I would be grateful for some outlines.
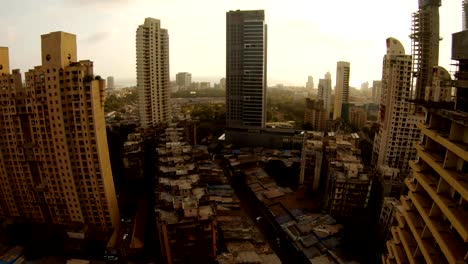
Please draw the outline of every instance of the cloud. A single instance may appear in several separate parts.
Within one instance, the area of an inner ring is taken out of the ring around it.
[[[107,32],[97,32],[88,36],[85,40],[86,42],[94,44],[101,42],[112,37],[111,33]]]

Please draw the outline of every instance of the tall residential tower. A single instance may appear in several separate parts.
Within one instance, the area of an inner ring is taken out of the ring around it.
[[[266,104],[267,56],[267,29],[264,19],[264,10],[243,11],[238,10],[226,12],[226,122],[228,128],[251,128],[256,129],[265,127],[266,112],[265,109]]]
[[[326,111],[326,117],[327,121],[329,118],[331,107],[331,86],[332,88],[331,73],[327,72],[324,79],[319,79],[318,88],[318,92],[317,96],[318,100],[322,100],[323,102],[323,107]]]
[[[119,223],[119,214],[110,164],[104,117],[104,80],[93,76],[93,62],[87,60],[77,61],[76,35],[63,32],[54,32],[41,36],[42,52],[42,65],[28,71],[25,75],[24,84],[19,69],[8,74],[8,56],[4,48],[0,48],[0,106],[0,204],[0,215],[37,223],[50,223],[63,226],[71,233],[82,232],[88,227],[96,230],[101,239],[107,240]]]
[[[403,46],[397,39],[391,38],[386,39],[387,53],[383,58],[382,87],[380,101],[380,108],[379,129],[376,134],[374,141],[373,162],[376,166],[386,166],[399,169],[404,177],[408,171],[408,161],[415,158],[415,152],[412,146],[419,138],[420,131],[416,127],[416,123],[422,121],[422,117],[413,115],[409,113],[410,104],[407,100],[411,99],[410,89],[411,79],[411,55],[405,55],[405,51]]]
[[[339,61],[338,63],[337,61],[336,81],[335,94],[334,107],[333,120],[335,120],[342,117],[342,111],[343,103],[347,103],[349,100],[349,92],[350,64],[349,62]]]
[[[168,121],[170,117],[170,88],[169,65],[169,41],[168,30],[161,28],[159,19],[150,18],[146,18],[143,24],[139,26],[136,32],[136,51],[138,103],[138,107],[140,118],[141,127],[151,127]]]

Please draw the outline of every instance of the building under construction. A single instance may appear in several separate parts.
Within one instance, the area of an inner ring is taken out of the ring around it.
[[[457,70],[454,75],[455,79],[452,83],[456,90],[455,107],[451,107],[443,102],[428,101],[423,103],[426,113],[425,122],[418,124],[423,136],[421,143],[415,145],[418,157],[417,161],[409,162],[413,172],[411,178],[406,179],[405,183],[408,188],[407,195],[401,196],[401,214],[397,213],[398,226],[391,227],[393,238],[387,242],[388,254],[383,257],[383,263],[468,263],[468,185],[466,179],[468,171],[468,141],[467,137],[468,131],[468,30],[452,34],[452,59],[456,61]]]
[[[419,10],[412,14],[412,32],[410,36],[412,43],[413,76],[412,83],[412,93],[413,99],[419,99],[424,98],[426,87],[431,85],[432,81],[432,73],[433,67],[438,65],[439,51],[439,43],[440,39],[439,32],[439,8],[441,5],[441,0],[419,0]]]

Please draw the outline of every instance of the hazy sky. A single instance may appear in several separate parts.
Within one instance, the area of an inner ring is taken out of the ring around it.
[[[269,85],[280,83],[304,86],[308,75],[313,75],[316,85],[327,71],[331,72],[334,84],[337,61],[343,60],[351,62],[351,85],[359,87],[362,82],[381,78],[382,58],[385,52],[385,39],[391,36],[400,40],[410,54],[410,41],[411,13],[417,10],[417,0],[325,0],[321,1],[305,0],[98,0],[15,0],[3,2],[0,11],[0,46],[10,47],[10,68],[19,68],[23,72],[40,64],[40,35],[54,31],[64,31],[78,35],[78,59],[89,59],[95,62],[95,73],[104,76],[113,75],[116,81],[135,78],[135,34],[137,26],[144,22],[145,17],[153,17],[161,20],[162,27],[168,29],[170,41],[170,69],[171,79],[175,79],[175,73],[183,71],[191,72],[194,80],[217,80],[225,75],[225,12],[231,10],[264,9],[268,26],[268,75]],[[462,21],[461,0],[442,0],[440,11],[441,44],[440,49],[440,65],[450,70],[451,33],[461,31]]]

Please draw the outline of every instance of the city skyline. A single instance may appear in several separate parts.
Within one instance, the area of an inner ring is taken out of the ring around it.
[[[281,2],[260,0],[256,1],[236,0],[187,2],[182,0],[166,2],[140,0],[132,1],[120,0],[116,1],[102,0],[57,1],[51,0],[39,3],[27,0],[22,3],[10,2],[0,11],[0,22],[7,26],[0,28],[0,45],[10,47],[11,68],[26,71],[39,63],[37,36],[47,32],[61,30],[78,35],[79,56],[89,58],[97,63],[96,72],[102,76],[114,76],[117,83],[123,79],[134,79],[136,84],[134,33],[143,18],[152,17],[162,20],[170,33],[170,57],[171,79],[175,79],[175,73],[187,71],[192,73],[195,81],[204,78],[218,80],[224,76],[225,62],[225,12],[238,9],[245,10],[263,9],[266,13],[265,21],[269,24],[268,54],[269,86],[280,84],[305,86],[308,74],[318,80],[327,70],[333,73],[337,60],[349,61],[354,65],[350,85],[358,88],[362,82],[381,79],[380,67],[382,56],[385,50],[380,43],[388,37],[399,38],[406,50],[410,51],[410,33],[411,13],[418,10],[417,1],[406,1],[402,0],[385,2],[368,1],[352,2],[335,0],[310,6],[307,1],[296,1],[294,5],[285,5]],[[462,27],[461,1],[443,1],[440,10],[441,26],[440,65],[450,70],[450,39],[452,33],[460,31]],[[36,7],[24,10],[24,6]],[[285,51],[285,45],[290,47]],[[342,8],[336,9],[337,4]]]

